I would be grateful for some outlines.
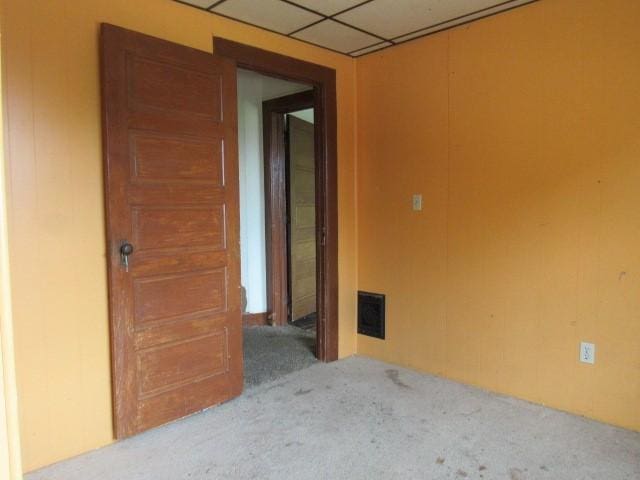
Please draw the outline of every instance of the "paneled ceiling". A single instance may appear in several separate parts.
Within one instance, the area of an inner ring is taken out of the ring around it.
[[[356,57],[495,14],[531,3],[537,0],[330,0],[174,0],[211,13],[236,20],[344,54]]]

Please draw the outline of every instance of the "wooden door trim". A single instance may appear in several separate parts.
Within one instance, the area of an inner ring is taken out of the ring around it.
[[[337,118],[336,73],[333,69],[214,36],[214,51],[235,61],[237,67],[250,70],[270,76],[309,84],[313,86],[313,103],[315,123],[316,172],[316,212],[317,266],[318,322],[317,326],[316,349],[318,358],[322,361],[332,361],[338,359],[338,222],[337,169]]]
[[[314,91],[306,91],[262,102],[263,126],[264,175],[265,197],[265,236],[267,275],[267,308],[271,318],[271,323],[275,325],[286,325],[288,317],[288,297],[290,293],[288,289],[288,267],[287,262],[288,252],[286,218],[287,214],[286,195],[286,147],[284,138],[285,132],[285,114],[295,111],[314,107]]]

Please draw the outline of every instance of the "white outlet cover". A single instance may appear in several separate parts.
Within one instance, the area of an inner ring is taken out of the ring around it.
[[[582,363],[595,364],[595,344],[587,342],[581,342],[580,347],[580,360]]]

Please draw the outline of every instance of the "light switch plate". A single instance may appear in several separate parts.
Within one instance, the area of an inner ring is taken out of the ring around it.
[[[412,202],[413,210],[416,211],[421,211],[422,209],[422,195],[420,194],[415,194],[414,193]]]
[[[584,363],[593,364],[595,363],[595,344],[587,342],[581,342],[580,347],[580,361]]]

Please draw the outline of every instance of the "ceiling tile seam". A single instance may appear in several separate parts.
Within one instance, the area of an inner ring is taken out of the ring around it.
[[[247,21],[244,21],[235,17],[230,16],[214,10],[218,6],[227,1],[228,0],[219,0],[205,10],[210,11],[208,12],[215,14],[259,28],[267,30],[273,33],[275,33],[289,37],[295,33],[309,27],[319,23],[329,18],[328,16],[294,3],[287,0],[280,0],[281,3],[284,3],[316,15],[322,17],[318,20],[316,20],[309,24],[307,24],[289,33],[278,32],[267,27],[260,26]],[[327,47],[323,47],[336,52],[344,54],[344,53],[333,50]],[[175,0],[181,3],[184,3],[180,0]],[[311,42],[305,42],[312,44]]]
[[[376,46],[384,44],[389,42],[385,40],[383,40],[364,47],[363,47],[347,52],[348,55],[352,55],[360,51],[375,47]],[[390,45],[388,46],[392,46],[394,45]]]
[[[291,36],[318,24],[326,20],[332,20],[342,25],[353,29],[374,37],[380,40],[378,43],[388,42],[394,45],[397,39],[423,31],[453,22],[460,19],[475,15],[479,13],[497,8],[512,3],[519,1],[517,0],[508,0],[456,17],[408,32],[389,38],[383,37],[372,32],[358,27],[354,25],[336,18],[335,17],[348,11],[354,10],[366,4],[370,3],[375,0],[367,0],[331,15],[327,15],[294,2],[290,0],[279,0],[282,2],[322,17],[324,17],[307,25],[299,28],[285,35]],[[365,49],[376,45],[375,44],[354,50],[347,53],[348,56],[353,52]],[[220,0],[208,9],[211,9],[227,0]],[[518,5],[518,6],[525,5],[527,3]],[[253,25],[259,28],[263,28],[256,25]],[[432,33],[435,33],[442,30],[438,30]],[[507,9],[499,11],[506,11]],[[478,19],[486,17],[479,17]]]
[[[357,8],[375,0],[367,0],[354,6],[331,15],[327,15],[289,0],[279,0],[283,3],[302,9],[306,11],[324,17],[305,26],[299,28],[287,34],[287,36],[291,36],[323,22],[327,20],[332,20],[338,23],[378,39],[381,41],[387,41],[393,43],[393,41],[371,32],[360,28],[336,18],[336,16],[346,12]]]
[[[538,0],[530,0],[524,3],[520,3],[511,7],[495,11],[483,16],[471,19],[467,21],[445,26],[440,29],[430,31],[422,35],[399,41],[397,39],[436,27],[442,25],[448,24],[457,20],[464,18],[505,5],[519,1],[520,0],[509,0],[457,17],[422,28],[388,39],[379,36],[329,16],[307,9],[312,12],[324,17],[324,18],[289,34],[280,32],[261,26],[212,10],[210,9],[228,0],[220,0],[210,7],[206,8],[197,6],[182,0],[174,0],[175,2],[235,21],[279,35],[299,41],[303,43],[325,49],[332,52],[352,58],[357,58],[381,51],[394,46],[420,39],[424,37],[487,18],[502,13],[537,2]],[[329,47],[299,38],[290,36],[293,34],[329,19],[379,39],[379,42],[347,52],[343,52]],[[353,55],[359,51],[379,45],[386,42],[390,43],[390,45],[359,55]],[[351,7],[346,10],[352,10],[362,5],[369,3],[375,0],[368,0]],[[280,0],[284,3],[288,3],[298,7],[300,6],[287,0]],[[345,11],[341,11],[333,15],[338,15]]]
[[[301,5],[289,0],[279,0],[282,2],[295,7],[320,16],[324,19],[330,18],[327,15],[307,7],[303,5]]]
[[[309,24],[303,26],[285,35],[290,36],[291,36],[306,29],[314,26],[327,20],[328,20],[328,17],[325,17],[321,19],[313,22]]]
[[[178,3],[190,6],[212,14],[262,30],[293,40],[324,49],[332,52],[338,54],[350,57],[347,53],[302,39],[296,37],[292,37],[287,34],[261,26],[218,12],[211,10],[207,10],[184,2],[180,0],[173,0]]]
[[[279,0],[281,1],[308,11],[308,12],[316,14],[322,16],[326,19],[333,19],[334,17],[342,14],[357,8],[375,0],[366,0],[352,6],[329,15],[320,12],[300,4],[292,0]],[[225,1],[227,0],[220,0]]]
[[[172,0],[179,4],[193,8],[234,21],[278,35],[313,46],[327,50],[337,54],[351,58],[355,58],[347,53],[322,45],[311,42],[300,38],[292,37],[287,34],[280,32],[261,26],[233,17],[212,10],[210,9],[228,0],[220,0],[211,7],[206,8],[198,6],[183,0]]]
[[[431,31],[421,35],[404,40],[395,43],[361,55],[354,56],[350,54],[348,54],[354,58],[360,58],[374,53],[378,53],[389,48],[413,41],[419,40],[425,37],[429,36],[469,24],[477,21],[508,12],[515,9],[536,3],[540,0],[529,0],[527,2],[515,5],[511,7],[495,11],[483,16],[475,18],[462,22],[449,25],[437,30]],[[420,29],[413,33],[422,31],[427,29]],[[412,34],[408,33],[403,36]],[[393,38],[401,38],[401,36]]]
[[[387,42],[394,43],[394,41],[390,39],[385,38],[371,32],[361,29],[350,24],[346,23],[334,18],[328,17],[323,19],[316,21],[310,24],[297,29],[290,33],[284,35],[294,38],[299,38],[297,37],[291,37],[294,35],[314,26],[327,21],[333,21],[337,23],[370,36],[375,38],[379,40],[377,43]]]
[[[205,12],[209,12],[208,8],[195,5],[184,0],[172,0],[179,4],[183,5],[200,10]]]
[[[348,12],[355,9],[365,5],[374,1],[375,0],[366,0],[362,2],[335,13],[330,16],[330,18],[332,18]]]
[[[218,6],[226,1],[227,0],[218,0],[213,3],[213,4],[206,8],[208,10],[210,10]]]
[[[392,40],[373,33],[360,28],[340,20],[336,18],[329,19],[335,22],[351,28],[374,37],[382,41],[388,41],[392,43],[393,43]]]

